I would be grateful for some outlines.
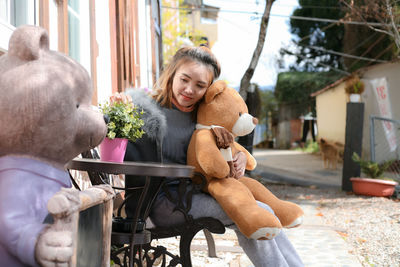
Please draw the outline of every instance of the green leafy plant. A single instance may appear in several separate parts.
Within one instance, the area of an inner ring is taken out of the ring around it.
[[[354,152],[352,156],[352,160],[360,165],[362,172],[370,178],[374,178],[377,179],[381,178],[386,170],[393,164],[394,160],[385,161],[381,163],[374,162],[361,159],[359,155],[355,152]]]
[[[131,103],[127,103],[118,101],[111,103],[107,102],[100,106],[103,114],[108,116],[109,120],[107,124],[108,131],[107,132],[107,136],[109,139],[120,138],[124,138],[128,139],[134,143],[139,137],[140,139],[145,132],[141,129],[144,123],[141,118],[144,112],[141,109],[139,112],[138,108]]]
[[[347,94],[362,94],[364,91],[364,83],[360,80],[358,76],[353,76],[347,80],[345,87],[345,90]]]

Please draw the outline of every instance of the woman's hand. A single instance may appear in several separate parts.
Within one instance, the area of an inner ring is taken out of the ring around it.
[[[132,99],[131,96],[123,93],[119,93],[117,92],[110,96],[110,103],[119,102],[128,103],[132,103]]]
[[[246,155],[245,153],[240,151],[241,152],[236,153],[233,158],[233,166],[235,170],[235,178],[237,179],[244,176],[246,164],[247,164],[247,160]]]

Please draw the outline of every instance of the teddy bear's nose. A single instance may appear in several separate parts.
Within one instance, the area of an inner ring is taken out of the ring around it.
[[[253,124],[256,125],[258,124],[258,119],[256,117],[253,117],[252,121],[253,119]]]
[[[110,120],[109,116],[107,115],[103,115],[104,120],[106,124],[108,124]]]

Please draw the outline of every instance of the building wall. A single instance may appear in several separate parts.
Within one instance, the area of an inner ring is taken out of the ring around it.
[[[365,104],[365,109],[363,133],[363,153],[366,157],[370,155],[370,115],[381,116],[379,110],[377,100],[370,81],[377,78],[386,78],[387,82],[390,103],[391,105],[392,119],[400,120],[400,106],[398,103],[400,99],[400,62],[389,63],[376,65],[366,70],[362,77],[365,84],[365,91],[362,95],[362,100]],[[376,136],[376,142],[383,143],[387,143],[385,136]]]
[[[208,38],[209,42],[211,48],[217,40],[218,38],[218,27],[216,21],[213,23],[210,21],[206,23],[203,23],[201,19],[201,13],[200,11],[196,11],[194,12],[193,12],[190,20],[192,20],[193,24],[193,29],[197,30],[204,34],[204,35]]]
[[[400,105],[396,103],[400,100],[400,62],[394,62],[371,66],[373,67],[362,69],[359,75],[365,86],[365,90],[361,97],[361,101],[365,103],[364,110],[363,137],[362,148],[363,157],[370,158],[370,115],[381,116],[373,87],[370,81],[374,79],[386,77],[389,95],[389,101],[391,106],[392,118],[390,119],[400,120]],[[318,131],[318,138],[322,137],[331,140],[345,143],[346,113],[346,105],[349,100],[344,90],[345,81],[342,83],[316,96],[317,121]],[[385,135],[375,136],[375,142],[381,144],[387,144]]]
[[[317,138],[322,138],[333,141],[336,141],[344,144],[345,140],[346,111],[347,96],[344,89],[344,83],[343,83],[317,96],[316,97],[316,102],[317,124],[318,133]]]

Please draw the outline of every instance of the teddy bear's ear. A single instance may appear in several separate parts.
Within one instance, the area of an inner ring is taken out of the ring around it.
[[[205,97],[205,101],[206,103],[210,103],[215,97],[217,95],[224,91],[227,86],[225,82],[220,80],[219,81],[215,81],[207,90]]]
[[[9,44],[9,55],[15,56],[25,61],[29,61],[38,59],[40,55],[40,50],[49,50],[49,40],[48,35],[46,30],[40,27],[34,26],[25,25],[17,28],[13,33],[10,39]]]

